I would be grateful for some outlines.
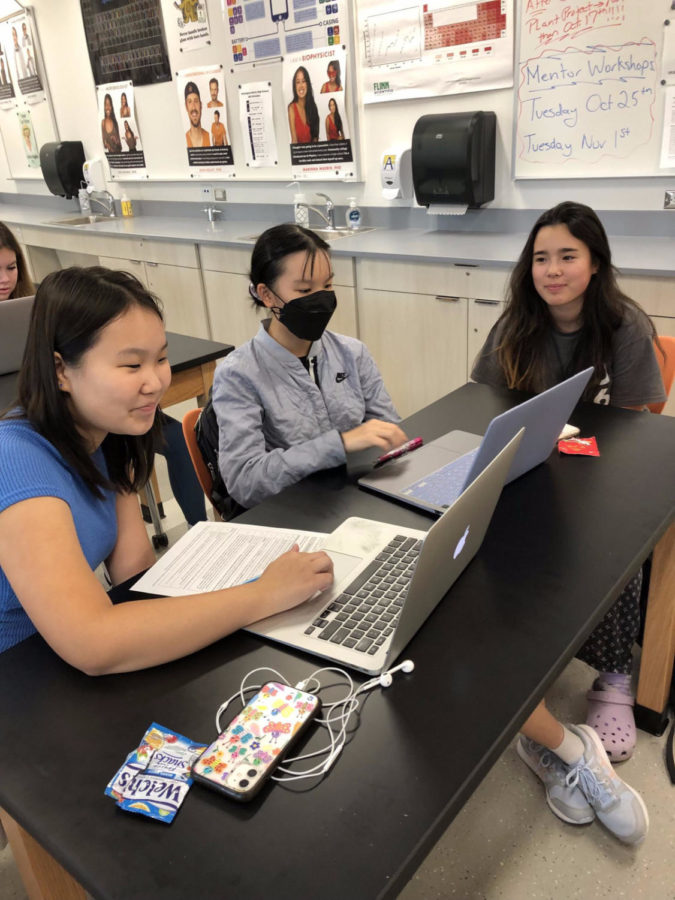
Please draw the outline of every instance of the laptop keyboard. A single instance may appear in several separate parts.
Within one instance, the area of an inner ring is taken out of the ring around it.
[[[423,541],[397,534],[382,551],[312,623],[304,632],[309,635],[373,656],[394,632]]]
[[[402,492],[404,496],[409,496],[414,498],[439,507],[450,506],[463,490],[468,475],[478,450],[476,449],[466,453],[442,467],[418,480],[412,484]]]

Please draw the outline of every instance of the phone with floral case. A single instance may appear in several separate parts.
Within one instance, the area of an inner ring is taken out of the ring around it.
[[[232,720],[224,731],[204,752],[191,768],[195,780],[240,801],[250,800],[256,795],[279,764],[284,755],[306,730],[320,710],[321,703],[317,696],[276,682],[268,682],[258,692]]]

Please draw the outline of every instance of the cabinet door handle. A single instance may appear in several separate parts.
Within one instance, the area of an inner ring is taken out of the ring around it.
[[[436,295],[435,299],[441,301],[459,302],[460,298],[458,296]]]
[[[488,305],[498,305],[500,301],[488,299],[475,299],[475,303],[479,304]]]
[[[159,263],[155,262],[146,261],[146,265],[152,267],[156,267],[159,265],[157,264]]]

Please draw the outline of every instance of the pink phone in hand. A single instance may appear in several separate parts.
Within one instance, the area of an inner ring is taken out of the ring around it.
[[[402,445],[378,457],[374,465],[377,467],[393,459],[395,459],[409,452],[411,452],[423,445],[423,438],[417,437],[408,441]]]

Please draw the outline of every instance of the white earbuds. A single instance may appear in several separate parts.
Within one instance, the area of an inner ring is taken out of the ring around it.
[[[411,673],[414,669],[414,662],[409,659],[402,662],[402,663],[382,673],[379,679],[379,685],[382,687],[389,687],[393,682],[393,672],[402,671],[405,673]]]

